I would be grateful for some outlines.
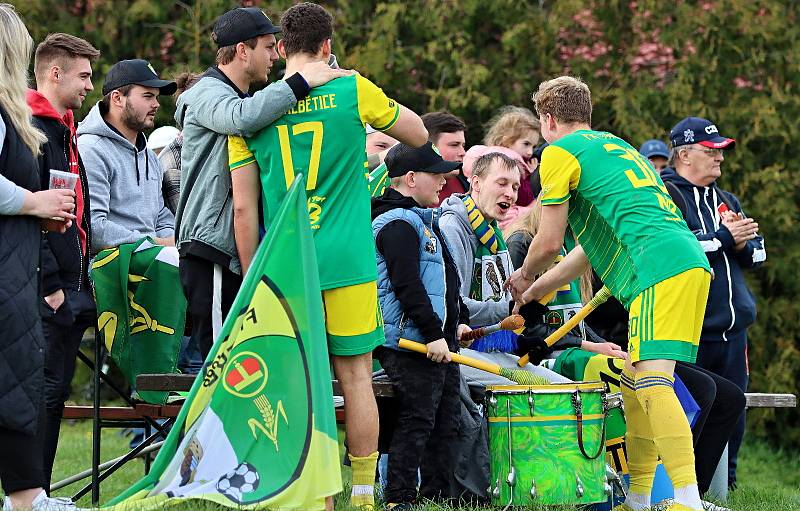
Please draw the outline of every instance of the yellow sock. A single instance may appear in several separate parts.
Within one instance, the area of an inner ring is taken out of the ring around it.
[[[621,375],[621,387],[624,405],[626,425],[627,429],[625,438],[626,442],[627,462],[630,475],[630,484],[629,493],[634,494],[637,498],[632,500],[642,499],[647,501],[641,503],[643,508],[649,507],[651,491],[658,459],[658,450],[654,442],[649,420],[638,399],[634,387],[634,378],[626,369]]]
[[[635,376],[635,388],[638,399],[648,418],[653,437],[665,469],[675,489],[697,484],[695,469],[692,435],[686,416],[674,391],[674,377],[670,374],[658,371],[638,371]]]
[[[375,508],[374,495],[374,487],[377,462],[379,455],[377,451],[365,457],[356,457],[348,453],[352,469],[352,482],[351,505],[366,511],[370,511]]]
[[[694,508],[687,506],[681,504],[676,502],[671,503],[667,508],[666,511],[695,511],[700,508]]]

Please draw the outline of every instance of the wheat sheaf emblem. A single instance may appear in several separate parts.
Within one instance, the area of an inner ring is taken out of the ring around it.
[[[262,395],[253,400],[261,415],[263,423],[257,419],[252,418],[247,421],[254,438],[258,438],[257,430],[261,431],[266,437],[272,441],[275,447],[276,451],[279,451],[278,436],[279,417],[283,418],[284,423],[288,425],[288,420],[281,400],[279,400],[275,409],[273,407],[266,395]]]

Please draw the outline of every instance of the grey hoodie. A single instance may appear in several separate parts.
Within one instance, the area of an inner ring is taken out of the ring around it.
[[[494,324],[509,316],[511,296],[508,292],[504,292],[504,299],[497,301],[480,301],[469,298],[475,250],[477,250],[479,241],[468,221],[466,208],[461,200],[462,194],[454,194],[447,198],[440,206],[442,212],[439,222],[440,228],[448,243],[459,274],[461,285],[461,296],[470,313],[470,325],[479,326]]]
[[[275,82],[250,97],[242,98],[218,69],[211,67],[196,84],[179,96],[176,105],[175,119],[183,131],[183,145],[181,155],[181,192],[176,211],[177,245],[181,254],[196,241],[211,248],[227,259],[228,269],[237,274],[242,273],[234,236],[232,187],[228,155],[228,135],[250,136],[278,119],[296,104],[295,94],[286,81]]]
[[[86,170],[91,206],[92,244],[91,250],[93,254],[103,249],[137,241],[144,237],[170,237],[174,235],[174,217],[164,204],[162,189],[163,169],[155,153],[147,148],[139,150],[104,121],[97,103],[78,127],[78,149]]]

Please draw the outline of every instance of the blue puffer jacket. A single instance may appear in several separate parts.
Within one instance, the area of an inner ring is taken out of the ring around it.
[[[437,237],[432,227],[435,217],[439,210],[415,207],[410,209],[400,208],[393,209],[376,217],[372,222],[373,234],[376,238],[381,229],[390,222],[400,220],[407,222],[415,229],[421,241],[418,246],[420,262],[420,278],[431,301],[434,311],[444,325],[446,321],[446,300],[445,266],[441,240]],[[390,280],[385,259],[380,251],[376,251],[378,268],[378,293],[384,319],[385,339],[384,347],[397,349],[400,337],[422,343],[426,341],[416,324],[403,313],[401,305],[396,296]]]
[[[737,340],[746,336],[746,329],[756,320],[756,302],[744,279],[743,269],[754,268],[761,265],[766,259],[763,237],[759,236],[747,242],[742,250],[735,251],[733,234],[721,223],[720,212],[729,209],[742,214],[740,202],[733,194],[723,191],[715,185],[708,187],[696,186],[677,174],[673,168],[666,168],[660,175],[681,211],[690,230],[696,235],[710,262],[714,277],[711,283],[700,342],[715,342]],[[681,196],[675,197],[676,192]]]

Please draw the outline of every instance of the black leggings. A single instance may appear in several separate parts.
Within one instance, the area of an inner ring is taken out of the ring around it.
[[[220,322],[224,322],[242,283],[242,277],[232,272],[225,267],[220,267],[221,277],[220,282],[215,283],[214,278],[215,263],[204,259],[192,256],[181,256],[179,268],[180,279],[184,293],[187,299],[187,316],[192,320],[192,338],[196,341],[203,360],[208,356],[215,340],[213,332],[213,314],[215,294],[221,299],[219,305],[221,312]]]
[[[695,450],[695,460],[698,488],[702,495],[708,490],[720,458],[737,423],[745,408],[746,400],[743,392],[733,382],[692,364],[677,362],[675,371],[700,407],[698,417],[692,430]]]
[[[69,299],[62,307],[71,307],[74,321],[65,325],[46,320],[42,322],[46,342],[44,371],[46,416],[43,451],[44,461],[45,489],[49,491],[53,466],[56,454],[65,403],[69,397],[71,384],[75,370],[77,356],[84,331],[96,323],[96,312],[91,294],[84,292],[67,291]]]
[[[3,490],[6,495],[16,492],[35,488],[44,487],[43,458],[42,454],[43,446],[45,411],[45,405],[43,397],[40,402],[39,425],[36,434],[30,435],[0,427],[0,480]]]

